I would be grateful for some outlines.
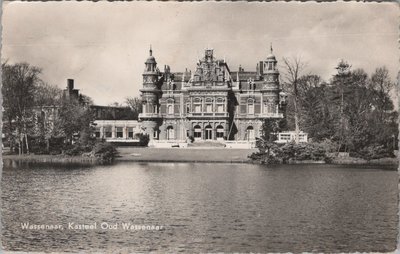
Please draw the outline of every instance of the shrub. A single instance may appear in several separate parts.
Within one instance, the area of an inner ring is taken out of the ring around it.
[[[65,155],[74,156],[81,155],[83,151],[82,150],[80,146],[78,145],[80,144],[72,144],[74,145],[69,145],[65,147],[63,152]]]
[[[382,145],[371,145],[364,148],[357,152],[351,153],[350,152],[350,156],[355,157],[359,157],[367,160],[378,159],[388,157],[394,157],[393,151],[390,149]]]
[[[139,141],[140,146],[147,146],[150,140],[149,136],[150,135],[141,133],[138,135]]]
[[[291,161],[302,161],[307,160],[331,162],[329,158],[325,149],[322,145],[315,143],[304,143],[296,144],[292,142],[280,146],[276,144],[267,146],[270,149],[266,149],[263,147],[259,147],[261,152],[254,153],[248,157],[251,159],[263,163],[271,164],[288,163]]]
[[[48,142],[49,142],[49,153],[53,155],[57,154],[61,154],[64,148],[64,137],[51,137]]]
[[[278,149],[277,156],[281,158],[284,163],[293,160],[299,161],[310,160],[316,161],[325,160],[327,158],[326,151],[322,146],[316,143],[304,143],[296,144],[292,142],[286,144]]]
[[[189,136],[189,140],[191,144],[192,143],[194,142],[194,137],[193,136]]]
[[[92,151],[92,153],[96,158],[99,162],[103,164],[112,163],[117,155],[117,151],[114,145],[110,143],[106,142],[98,142],[100,143],[96,143]]]
[[[30,152],[36,154],[46,154],[47,152],[47,147],[46,142],[44,138],[40,136],[36,137],[29,136],[29,144]]]

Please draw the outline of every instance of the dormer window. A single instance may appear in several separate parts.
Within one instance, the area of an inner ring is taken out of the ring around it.
[[[254,90],[255,88],[255,84],[253,79],[251,78],[249,78],[248,81],[249,86],[249,90]]]
[[[174,83],[170,78],[167,83],[167,89],[170,90],[175,90],[175,84]]]

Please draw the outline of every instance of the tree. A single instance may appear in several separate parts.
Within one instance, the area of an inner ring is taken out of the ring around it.
[[[379,112],[379,120],[383,121],[384,119],[385,112],[393,110],[394,106],[390,98],[390,93],[394,85],[390,80],[389,73],[386,67],[381,67],[376,69],[374,74],[371,76],[371,80],[370,84],[371,88],[374,92],[375,95],[374,104],[376,108]]]
[[[136,118],[134,119],[138,119],[138,116],[141,112],[142,114],[142,102],[140,98],[136,97],[126,97],[125,102],[125,104],[127,104],[133,112]]]
[[[332,95],[333,95],[332,100],[335,102],[337,111],[336,114],[339,120],[338,122],[339,126],[338,125],[336,129],[338,130],[335,137],[338,141],[338,149],[346,151],[346,147],[343,143],[345,142],[345,137],[346,123],[344,115],[345,100],[349,92],[348,86],[350,82],[351,65],[342,59],[335,68],[338,72],[333,78],[331,84],[334,89]]]
[[[386,67],[378,67],[372,75],[371,79],[369,84],[372,96],[371,102],[373,109],[369,122],[369,126],[371,126],[372,130],[372,134],[374,138],[375,143],[382,145],[387,148],[391,148],[393,150],[396,146],[396,142],[396,138],[398,134],[398,125],[397,121],[398,117],[398,112],[394,111],[394,107],[393,102],[390,97],[390,94],[395,84],[390,79],[388,71]]]
[[[23,154],[23,146],[25,145],[26,152],[29,153],[28,131],[31,124],[34,102],[34,96],[36,88],[40,82],[39,76],[42,71],[38,68],[25,63],[18,63],[11,65],[7,63],[2,63],[2,90],[3,98],[4,116],[7,120],[8,126],[9,138],[12,139],[14,135],[14,130],[16,133],[16,139],[18,144],[19,154]]]
[[[333,135],[333,122],[332,115],[329,109],[329,101],[327,97],[328,87],[326,83],[322,80],[320,76],[308,74],[310,75],[301,76],[298,82],[298,92],[299,96],[298,98],[300,121],[303,130],[307,132],[310,138],[311,138],[315,141],[321,141],[325,139],[331,139]]]
[[[301,59],[300,57],[290,59],[288,58],[283,58],[283,61],[286,72],[284,75],[286,80],[287,85],[289,86],[289,90],[291,93],[293,99],[294,111],[295,133],[295,141],[297,145],[299,142],[299,134],[300,130],[299,123],[299,95],[298,84],[301,73],[304,69],[306,65]]]
[[[54,128],[54,122],[57,121],[57,115],[56,113],[62,97],[62,90],[57,87],[53,85],[48,84],[40,81],[34,92],[34,109],[36,116],[35,126],[33,135],[37,145],[41,148],[40,152],[44,152],[40,144],[45,144],[46,148],[46,152],[49,152],[50,146],[50,141],[51,137],[60,135],[59,131]]]
[[[66,143],[71,144],[75,141],[79,141],[82,145],[86,145],[92,136],[93,130],[94,115],[90,108],[91,100],[88,96],[82,96],[80,101],[73,98],[62,98],[59,110],[59,118],[57,122],[58,128],[62,131],[66,138]]]
[[[266,154],[269,158],[271,150],[274,146],[276,146],[275,142],[277,139],[277,133],[281,131],[285,124],[285,120],[283,119],[266,119],[263,123],[262,128],[263,134],[260,138],[256,138],[256,146],[259,150],[261,154]]]

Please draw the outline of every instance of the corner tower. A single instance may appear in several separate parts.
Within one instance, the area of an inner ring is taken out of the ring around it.
[[[150,139],[158,139],[158,123],[160,118],[159,111],[159,99],[161,92],[159,87],[160,79],[160,73],[157,67],[157,63],[152,53],[152,49],[150,45],[149,56],[145,63],[145,69],[142,75],[143,77],[143,86],[141,90],[140,88],[141,93],[142,105],[142,112],[139,116],[139,120],[141,120],[143,128],[145,133],[149,135]]]
[[[277,61],[275,56],[273,53],[273,49],[271,44],[270,49],[270,54],[266,56],[268,57],[266,59],[263,63],[263,78],[266,83],[268,87],[278,87],[279,89],[279,72],[277,68]]]
[[[285,94],[281,90],[279,80],[279,72],[277,66],[277,61],[275,56],[273,53],[272,43],[270,47],[270,52],[267,56],[265,60],[261,62],[262,69],[261,69],[263,84],[261,90],[263,101],[263,106],[262,113],[263,117],[268,118],[282,118],[285,108],[284,109],[285,101]]]

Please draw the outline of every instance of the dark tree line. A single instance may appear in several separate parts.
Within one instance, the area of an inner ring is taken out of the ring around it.
[[[11,151],[16,151],[20,154],[33,152],[36,153],[52,153],[65,152],[65,150],[73,150],[72,153],[76,153],[84,151],[88,151],[95,145],[94,128],[95,113],[92,107],[93,103],[91,99],[85,95],[81,95],[77,98],[64,95],[62,90],[56,86],[48,84],[41,79],[41,69],[26,63],[9,64],[6,62],[2,64],[3,121],[3,132],[7,138],[3,141],[10,147]],[[127,110],[121,112],[117,117],[120,119],[137,119],[141,109],[141,103],[139,99],[135,98],[127,98],[125,103]]]
[[[398,123],[398,113],[395,109],[390,94],[395,85],[390,79],[388,71],[385,67],[377,68],[370,77],[363,69],[352,70],[350,65],[342,60],[337,67],[337,72],[329,82],[325,82],[317,75],[310,74],[299,76],[295,79],[286,79],[285,87],[289,92],[287,111],[287,130],[299,129],[307,133],[312,142],[330,142],[334,147],[334,151],[347,152],[355,156],[370,158],[381,154],[381,156],[390,155],[394,149],[397,149]],[[286,66],[292,67],[287,69],[289,74],[293,74],[293,67],[300,65],[296,62],[292,63],[286,61]]]

